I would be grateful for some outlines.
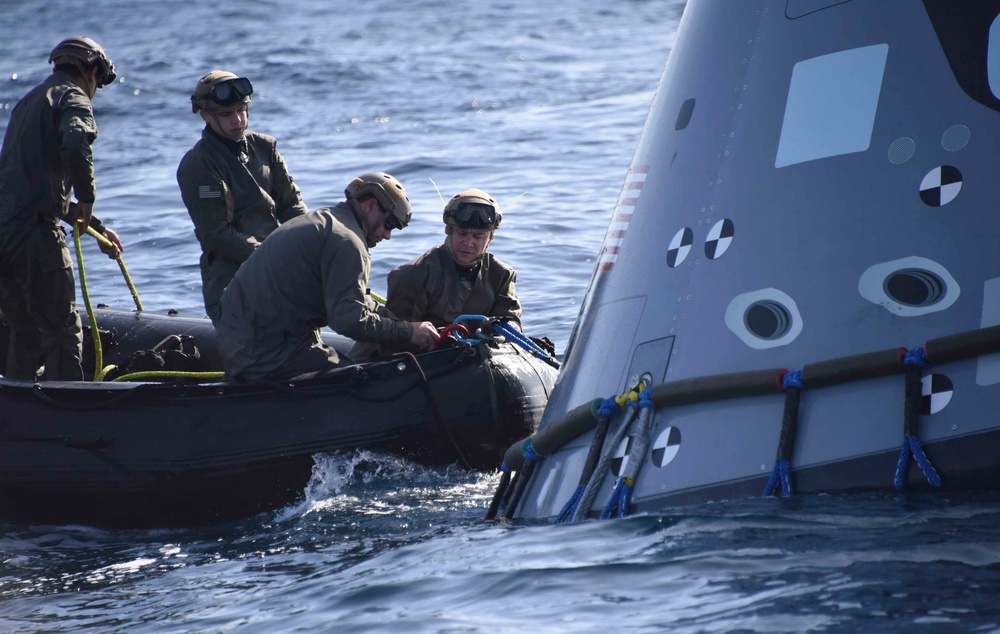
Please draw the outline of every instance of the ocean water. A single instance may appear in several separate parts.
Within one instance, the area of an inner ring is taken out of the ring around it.
[[[107,531],[85,527],[0,525],[0,632],[1000,632],[1000,501],[995,494],[862,495],[740,500],[680,508],[669,513],[566,526],[482,522],[499,475],[421,468],[389,456],[361,453],[320,456],[299,503],[235,523],[193,530]],[[63,36],[85,33],[105,45],[121,77],[94,100],[101,133],[95,147],[99,198],[94,210],[126,242],[125,260],[146,308],[202,315],[197,244],[174,181],[177,162],[200,135],[200,118],[190,112],[188,96],[199,76],[218,67],[252,77],[255,89],[250,127],[274,136],[311,209],[337,203],[349,178],[376,168],[398,176],[416,208],[413,224],[373,251],[372,289],[384,293],[385,273],[442,240],[441,199],[469,186],[486,189],[502,202],[506,216],[490,250],[517,268],[526,330],[565,346],[681,15],[681,0],[575,0],[552,6],[526,0],[443,0],[344,2],[289,0],[239,3],[5,0],[0,18],[0,132],[17,100],[48,73],[47,53]],[[116,266],[83,244],[92,301],[129,309],[133,302]]]

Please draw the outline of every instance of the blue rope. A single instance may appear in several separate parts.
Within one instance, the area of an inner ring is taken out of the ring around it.
[[[536,461],[541,460],[544,456],[535,452],[532,445],[531,439],[529,436],[522,445],[522,453],[526,462],[529,461]]]
[[[789,497],[793,494],[790,477],[791,470],[789,461],[783,459],[780,463],[780,473],[783,495],[785,497]]]
[[[583,495],[587,485],[582,484],[578,486],[570,499],[563,508],[557,518],[555,523],[560,524],[569,520],[573,515]]]
[[[903,360],[903,366],[916,365],[922,368],[929,366],[929,361],[923,348],[915,348],[917,349],[908,350],[904,353]]]
[[[651,393],[651,388],[645,388],[639,395],[639,399],[635,406],[646,408],[654,406]]]
[[[597,411],[598,417],[612,417],[623,409],[617,404],[614,397],[606,399],[602,402]]]
[[[552,359],[551,355],[524,335],[508,324],[497,323],[493,325],[493,331],[520,345],[538,359]]]
[[[621,488],[621,493],[619,496],[617,512],[619,518],[623,518],[627,516],[629,507],[631,503],[633,488],[630,484],[624,483]]]
[[[607,519],[611,518],[613,513],[618,509],[619,503],[619,499],[622,493],[622,483],[620,479],[616,484],[613,491],[600,516],[599,519]]]
[[[784,391],[791,387],[802,389],[804,389],[805,385],[802,378],[802,371],[796,371],[794,372],[788,372],[782,376],[782,387]]]
[[[772,496],[780,483],[782,497],[789,497],[793,494],[790,476],[791,472],[791,466],[788,459],[778,459],[775,463],[768,482],[765,487],[762,497],[768,497]],[[801,371],[785,372],[781,379],[783,391],[792,388],[805,389]]]
[[[916,399],[919,395],[919,391],[912,391],[909,382],[907,388],[907,412],[913,416],[912,427],[908,423],[897,462],[897,466],[894,478],[894,485],[896,489],[902,489],[905,485],[911,457],[915,460],[929,483],[936,487],[941,485],[940,477],[926,455],[916,434],[916,404],[908,402],[911,398]],[[924,348],[917,348],[906,351],[903,356],[903,365],[924,368],[928,366],[929,362]],[[908,373],[908,381],[911,379]]]
[[[940,477],[924,452],[918,438],[912,435],[905,437],[901,447],[894,479],[894,485],[896,489],[902,489],[905,483],[911,455],[931,485],[937,487],[941,485]]]
[[[910,454],[909,444],[905,437],[899,453],[894,479],[894,485],[896,489],[902,489],[904,485],[909,464]]]
[[[918,438],[913,435],[908,438],[911,453],[923,473],[931,485],[937,487],[941,485],[940,477],[924,452]]]
[[[776,461],[761,497],[768,497],[772,496],[779,482],[779,470],[778,461]]]
[[[600,519],[609,519],[613,517],[623,518],[627,516],[632,497],[634,486],[627,483],[624,478],[619,478],[615,485],[614,489],[600,516]]]
[[[789,497],[793,495],[790,477],[791,469],[789,461],[784,459],[776,461],[768,482],[765,488],[762,496],[767,497],[772,496],[780,483],[782,491],[782,497]]]

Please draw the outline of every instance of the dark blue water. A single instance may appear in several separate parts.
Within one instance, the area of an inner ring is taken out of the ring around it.
[[[384,455],[321,456],[299,504],[228,525],[185,531],[108,532],[90,528],[0,525],[0,632],[989,632],[1000,631],[1000,498],[984,494],[902,496],[886,494],[738,501],[680,508],[671,514],[559,527],[481,522],[499,476],[451,469],[429,470]],[[500,199],[507,213],[491,250],[516,267],[528,332],[549,335],[562,350],[567,341],[683,8],[681,0],[626,1],[580,0],[548,6],[530,0],[389,2],[263,1],[245,3],[5,0],[0,11],[0,131],[18,98],[48,73],[47,52],[65,35],[86,33],[106,46],[122,79],[94,101],[101,133],[97,143],[98,214],[123,237],[126,260],[146,309],[202,315],[196,241],[173,179],[178,161],[199,136],[200,118],[190,112],[188,97],[198,77],[217,67],[248,75],[256,84],[250,126],[274,135],[311,208],[338,202],[349,178],[374,168],[391,172],[406,185],[416,213],[409,228],[373,251],[372,288],[383,293],[385,273],[443,239],[440,198],[468,187],[481,187]],[[94,301],[129,309],[132,300],[117,268],[84,243],[88,280]]]

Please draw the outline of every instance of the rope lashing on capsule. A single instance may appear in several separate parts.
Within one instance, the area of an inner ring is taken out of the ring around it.
[[[648,449],[655,411],[650,389],[646,388],[640,395],[639,401],[634,405],[640,412],[637,423],[632,433],[629,453],[611,495],[600,516],[601,520],[615,517],[623,518],[628,515],[634,488],[640,470],[645,461],[645,455]]]
[[[562,509],[556,520],[557,524],[566,522],[573,517],[599,460],[611,419],[622,410],[622,406],[617,403],[617,396],[605,399],[595,399],[592,404],[592,410],[598,420],[593,439],[590,446],[584,467],[581,473],[578,485],[573,494]]]
[[[905,377],[904,423],[904,437],[897,462],[894,478],[895,489],[902,489],[905,485],[908,475],[911,457],[917,463],[927,480],[932,486],[937,487],[941,485],[940,477],[923,450],[919,440],[919,419],[922,394],[922,371],[929,363],[924,347],[906,351],[903,357]]]
[[[540,461],[545,457],[533,451],[532,438],[528,437],[521,442],[520,449],[522,461],[521,467],[516,470],[511,468],[505,459],[500,468],[502,474],[501,479],[484,519],[488,521],[495,519],[500,509],[504,509],[503,519],[509,519],[513,514],[533,473],[536,463]]]
[[[785,396],[781,428],[775,464],[768,482],[765,487],[762,497],[768,497],[774,494],[780,483],[782,497],[790,497],[793,493],[791,481],[791,460],[798,423],[799,404],[801,391],[805,388],[801,371],[784,373],[781,377],[781,383]]]
[[[504,512],[503,519],[506,520],[510,519],[513,515],[533,474],[535,467],[544,457],[533,450],[531,438],[527,438],[522,445],[522,451],[524,459],[524,466],[517,473],[513,487],[513,492]]]

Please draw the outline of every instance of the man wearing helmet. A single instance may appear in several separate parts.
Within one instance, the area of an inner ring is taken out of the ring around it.
[[[429,349],[439,340],[437,330],[431,323],[402,321],[379,314],[367,290],[370,267],[369,249],[390,238],[392,230],[405,228],[411,217],[411,206],[402,185],[392,175],[372,171],[350,181],[345,191],[346,200],[331,208],[323,208],[284,223],[269,236],[241,266],[222,295],[220,315],[216,325],[219,348],[228,378],[238,380],[285,380],[306,373],[328,370],[341,364],[336,351],[321,343],[320,328],[325,326],[359,342],[408,342],[418,348]]]
[[[290,175],[273,137],[248,130],[248,107],[253,91],[250,80],[225,71],[216,70],[199,79],[191,98],[192,111],[200,114],[205,124],[201,138],[183,158],[176,173],[183,201],[194,224],[196,236],[202,247],[200,263],[206,312],[213,321],[217,320],[221,293],[237,270],[262,241],[282,223],[308,212],[299,189]]]
[[[119,237],[92,215],[96,194],[92,145],[98,135],[91,102],[99,88],[112,83],[116,76],[114,66],[101,46],[88,37],[67,37],[52,50],[48,61],[55,65],[51,75],[22,98],[11,113],[0,153],[0,309],[11,330],[5,375],[17,380],[82,380],[82,329],[76,305],[75,279],[62,221],[91,227],[108,238],[111,244],[100,249],[113,259],[123,250]],[[42,365],[45,374],[37,376]]]
[[[427,320],[439,327],[446,326],[461,314],[476,314],[505,319],[520,328],[521,307],[515,289],[516,274],[514,269],[487,252],[495,230],[500,226],[502,214],[494,199],[482,190],[470,189],[454,195],[444,208],[445,241],[414,260],[393,270],[388,277],[387,309],[399,318]]]

